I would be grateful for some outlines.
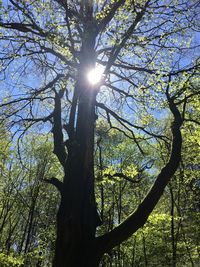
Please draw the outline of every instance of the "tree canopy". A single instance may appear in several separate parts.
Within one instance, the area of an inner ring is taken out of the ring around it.
[[[33,171],[33,175],[37,178],[34,183],[32,207],[28,216],[27,227],[32,225],[40,181],[55,185],[60,196],[60,202],[57,214],[57,227],[53,267],[80,266],[94,267],[99,265],[103,256],[129,238],[145,224],[168,184],[172,204],[171,215],[174,219],[174,195],[181,195],[174,191],[173,183],[180,181],[175,174],[178,168],[186,170],[184,160],[192,161],[187,153],[197,156],[188,146],[194,142],[199,145],[199,122],[198,118],[199,104],[199,1],[171,0],[163,1],[155,0],[139,1],[119,0],[115,1],[85,0],[26,1],[22,0],[3,0],[1,4],[0,31],[1,50],[0,55],[1,73],[1,121],[4,129],[10,133],[11,138],[19,153],[14,155],[26,169],[26,154],[23,150],[29,134],[37,131],[41,148],[45,141],[43,135],[51,139],[53,146],[46,151],[41,149],[37,157],[29,166],[30,170],[38,163],[42,167],[50,161],[49,166],[60,164],[58,175],[45,174],[45,169],[38,168],[41,172]],[[112,215],[112,227],[104,226],[110,215],[106,207],[105,196],[110,197],[109,190],[117,181],[129,183],[131,188],[121,189],[122,184],[113,191],[113,196],[118,195],[117,200],[118,205],[117,212]],[[128,212],[121,216],[123,199],[128,198],[132,204]],[[172,219],[171,229],[173,252],[176,246],[174,223]],[[48,158],[50,150],[55,154],[58,163]],[[139,190],[132,185],[145,183],[144,192],[139,185]],[[138,192],[139,196],[132,199],[130,190]],[[196,188],[197,178],[189,182]],[[145,233],[144,229],[142,240],[145,250]],[[23,242],[21,246],[27,252],[28,248]],[[175,252],[173,258],[174,267],[176,263]],[[54,212],[58,204],[54,203]],[[31,236],[27,236],[27,245]],[[181,216],[181,210],[176,212]]]

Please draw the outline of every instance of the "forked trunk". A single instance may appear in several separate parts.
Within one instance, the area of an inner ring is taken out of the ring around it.
[[[97,211],[94,190],[94,165],[93,161],[94,139],[94,130],[96,117],[95,112],[95,104],[97,91],[89,85],[86,77],[87,72],[94,64],[94,58],[90,55],[93,55],[94,37],[93,40],[86,40],[87,44],[83,48],[83,53],[84,57],[82,59],[77,83],[75,87],[74,95],[69,123],[67,127],[69,139],[67,142],[68,156],[64,166],[65,172],[65,176],[63,184],[63,189],[61,193],[61,201],[57,217],[57,235],[55,257],[53,267],[93,267],[98,266],[99,259],[95,245],[95,236],[96,228],[99,224],[99,219]]]

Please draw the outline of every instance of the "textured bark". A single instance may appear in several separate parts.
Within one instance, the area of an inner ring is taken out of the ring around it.
[[[92,99],[82,96],[79,102],[77,121],[77,125],[74,140],[69,140],[69,150],[68,158],[66,162],[66,174],[63,185],[63,190],[61,196],[61,202],[57,217],[57,234],[56,251],[54,263],[54,266],[64,267],[65,266],[89,266],[88,263],[84,265],[86,255],[90,253],[86,249],[95,238],[95,233],[98,222],[98,217],[96,209],[94,190],[93,156],[94,122],[94,105]],[[79,265],[81,261],[83,265]],[[90,103],[85,102],[90,100]]]
[[[57,234],[56,251],[54,263],[54,267],[75,266],[94,266],[94,259],[89,257],[89,254],[91,257],[91,249],[89,249],[95,238],[95,233],[98,222],[98,215],[96,209],[94,190],[93,158],[93,152],[94,118],[92,120],[91,116],[94,117],[94,105],[85,103],[80,101],[77,121],[77,130],[75,138],[71,146],[66,164],[66,175],[63,186],[63,192],[57,218]],[[83,99],[83,101],[91,101],[91,99]],[[90,260],[92,260],[91,265],[89,265]]]
[[[87,78],[85,74],[95,65],[95,54],[94,50],[95,40],[95,33],[92,32],[93,28],[86,30],[91,32],[91,35],[85,34],[86,38],[83,40],[80,63],[77,82],[75,88],[72,106],[69,123],[66,127],[69,138],[66,143],[68,154],[66,161],[62,162],[64,167],[65,173],[61,197],[61,201],[57,217],[57,235],[55,256],[53,265],[54,267],[93,266],[98,266],[99,257],[97,255],[97,249],[95,249],[95,236],[96,228],[100,221],[96,208],[96,204],[94,190],[94,168],[93,164],[94,134],[94,130],[96,117],[95,112],[95,108],[97,89],[88,84]]]

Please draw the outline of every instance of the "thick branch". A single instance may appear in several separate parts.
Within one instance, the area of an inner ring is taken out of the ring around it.
[[[106,71],[104,72],[108,72],[113,64],[117,58],[121,50],[125,45],[128,39],[130,38],[139,22],[141,21],[149,4],[150,1],[148,0],[145,4],[141,11],[142,12],[137,13],[136,17],[132,24],[131,25],[127,30],[122,37],[122,38],[121,42],[116,44],[113,48],[111,52],[111,54],[106,67]]]
[[[52,129],[54,141],[54,152],[55,154],[58,158],[63,167],[64,167],[67,156],[65,149],[63,138],[62,126],[61,115],[61,101],[60,97],[56,92],[55,99],[55,106],[53,114],[53,129]]]
[[[166,186],[176,171],[180,162],[181,158],[181,154],[182,138],[180,128],[182,124],[182,120],[181,115],[174,103],[172,101],[168,93],[167,96],[170,109],[174,117],[172,132],[173,137],[171,153],[169,161],[161,171],[149,192],[146,196],[142,202],[134,212],[122,223],[110,232],[104,235],[97,238],[97,242],[100,246],[102,254],[109,250],[123,242],[145,224],[149,216],[158,202],[162,195]]]
[[[1,26],[8,29],[18,30],[19,32],[28,33],[28,32],[38,35],[42,37],[45,37],[49,34],[40,31],[40,32],[35,28],[33,24],[19,23],[0,23],[0,27]]]
[[[119,1],[114,1],[112,5],[110,6],[110,10],[108,14],[101,20],[98,26],[99,30],[99,31],[103,31],[109,22],[111,21],[114,16],[116,12],[125,2],[125,0],[117,0]]]
[[[40,44],[41,49],[48,53],[49,53],[55,56],[65,63],[69,66],[74,67],[76,67],[76,63],[73,62],[69,60],[67,60],[66,56],[57,51],[52,48],[41,45]]]
[[[54,185],[61,194],[62,196],[63,187],[63,183],[56,178],[54,177],[50,178],[52,179],[43,179],[42,181],[46,182],[50,184]]]

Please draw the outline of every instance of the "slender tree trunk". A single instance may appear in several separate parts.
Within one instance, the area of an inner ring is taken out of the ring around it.
[[[26,239],[24,252],[27,253],[29,251],[29,247],[30,245],[32,232],[33,228],[33,224],[34,218],[35,210],[37,199],[39,192],[39,187],[35,187],[37,188],[33,188],[33,191],[36,191],[34,192],[33,193],[31,207],[30,206],[29,216],[29,220],[27,232],[27,237]]]
[[[174,201],[174,195],[171,185],[169,187],[170,191],[171,201],[171,213],[170,211],[171,219],[171,236],[172,252],[172,267],[176,267],[176,243],[175,230],[174,213],[175,204]]]
[[[132,252],[131,266],[132,267],[136,266],[135,265],[135,261],[136,247],[136,237],[134,237],[133,245]]]
[[[143,246],[143,250],[145,263],[145,267],[148,267],[147,255],[146,250],[146,241],[144,233],[142,233],[142,238]]]
[[[26,220],[25,225],[22,226],[23,232],[21,239],[21,240],[18,251],[19,251],[19,253],[20,255],[23,249],[23,246],[24,244],[27,231],[29,225],[30,211],[29,212],[28,219]]]
[[[6,244],[4,245],[6,245],[7,255],[9,255],[12,242],[12,237],[13,233],[15,230],[18,224],[18,220],[14,223],[14,221],[15,220],[11,221],[11,217],[9,220],[9,229],[8,236],[6,240]],[[14,224],[13,226],[13,222]]]

